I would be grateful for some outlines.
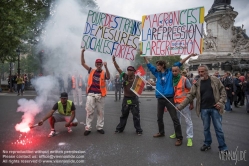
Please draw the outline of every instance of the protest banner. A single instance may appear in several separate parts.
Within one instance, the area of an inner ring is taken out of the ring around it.
[[[134,20],[114,15],[95,11],[89,10],[83,34],[81,46],[83,48],[100,53],[106,54],[125,59],[133,61],[137,53],[139,43],[139,39],[141,34],[141,22]]]
[[[182,10],[163,13],[148,15],[144,15],[142,18],[142,42],[140,48],[143,52],[142,56],[157,56],[180,55],[185,55],[193,53],[202,54],[203,33],[204,13],[204,7],[198,7],[194,8]]]
[[[145,82],[144,81],[139,75],[135,75],[135,77],[132,87],[129,89],[132,91],[139,97],[142,93],[145,86]]]

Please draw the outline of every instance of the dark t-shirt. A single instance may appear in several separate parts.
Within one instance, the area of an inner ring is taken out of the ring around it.
[[[122,83],[120,79],[121,78],[115,78],[114,82],[115,80],[115,88],[119,90],[120,89],[122,88]]]
[[[136,94],[131,91],[130,89],[132,86],[133,82],[135,78],[135,77],[134,75],[132,79],[129,79],[127,74],[125,72],[123,75],[123,81],[124,79],[123,86],[124,92],[124,96],[129,97],[136,97]]]
[[[55,104],[52,109],[53,110],[58,110],[58,102],[56,103]],[[74,103],[72,101],[72,105],[71,110],[74,111],[76,110]],[[68,105],[63,105],[64,112],[66,112],[66,106]]]
[[[211,79],[209,78],[206,80],[201,80],[200,92],[201,94],[201,109],[207,109],[214,108],[215,103],[216,105],[215,101],[212,87],[211,86]]]

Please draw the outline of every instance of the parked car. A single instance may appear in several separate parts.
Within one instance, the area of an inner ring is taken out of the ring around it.
[[[155,89],[156,88],[155,84],[156,86],[156,82],[152,79],[149,79],[148,82],[150,82],[146,84],[144,90],[146,90],[151,91]],[[149,83],[150,83],[150,84],[149,85]]]

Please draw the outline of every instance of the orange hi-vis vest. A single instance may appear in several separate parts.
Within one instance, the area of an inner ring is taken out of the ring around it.
[[[75,89],[76,87],[76,81],[75,76],[72,76],[72,88]]]
[[[100,87],[101,95],[102,97],[106,96],[107,92],[105,78],[105,73],[102,69],[102,71],[100,75]],[[92,69],[90,73],[88,79],[87,92],[87,94],[92,84],[94,72],[96,71],[96,69]]]
[[[76,87],[76,80],[75,76],[72,76],[72,88],[75,89]],[[80,74],[79,79],[78,86],[81,87],[82,87],[82,77]]]
[[[190,90],[185,87],[186,81],[187,78],[183,76],[181,76],[180,80],[177,85],[177,86],[174,87],[175,94],[174,97],[174,102],[177,104],[179,104],[186,98],[187,94]]]

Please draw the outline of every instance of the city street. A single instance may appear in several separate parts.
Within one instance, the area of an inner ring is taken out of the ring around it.
[[[204,152],[200,151],[204,139],[203,132],[202,120],[196,116],[195,110],[193,110],[192,117],[194,128],[194,132],[193,147],[187,147],[186,130],[185,120],[183,120],[182,129],[184,138],[182,146],[176,148],[174,139],[169,138],[169,135],[173,134],[173,125],[168,112],[164,114],[165,132],[165,137],[157,138],[151,137],[158,132],[156,113],[156,109],[157,101],[154,97],[153,92],[146,92],[140,99],[141,103],[141,125],[143,132],[142,136],[137,135],[133,126],[132,115],[129,116],[128,122],[125,131],[119,134],[114,134],[115,128],[119,122],[121,102],[114,102],[114,96],[111,92],[106,98],[104,135],[97,132],[95,128],[96,122],[96,116],[93,122],[93,128],[91,134],[87,136],[83,135],[84,131],[85,115],[85,105],[86,97],[83,96],[84,103],[83,107],[76,106],[76,116],[80,124],[74,128],[72,133],[68,133],[63,123],[57,123],[55,128],[58,133],[55,137],[49,138],[47,137],[50,131],[49,123],[46,121],[43,126],[39,126],[32,129],[27,133],[20,133],[15,130],[15,125],[21,122],[22,113],[16,111],[18,106],[17,101],[20,97],[13,93],[0,93],[0,98],[1,110],[0,114],[1,120],[0,122],[1,130],[0,136],[1,140],[1,165],[16,165],[45,165],[44,162],[54,162],[46,165],[62,165],[55,163],[58,160],[65,160],[66,157],[71,157],[66,155],[78,155],[78,161],[74,158],[70,158],[70,162],[84,162],[84,165],[102,165],[106,166],[127,165],[156,165],[179,166],[228,166],[232,165],[241,166],[248,166],[249,160],[249,144],[248,140],[249,136],[249,114],[247,114],[244,107],[236,109],[231,113],[225,113],[223,117],[223,129],[229,150],[234,153],[234,158],[230,161],[223,157],[219,156],[217,139],[216,138],[213,127],[211,127],[213,142],[211,146],[211,150]],[[40,121],[52,107],[55,101],[49,101],[42,112],[35,117],[35,123]],[[23,98],[31,99],[35,99],[35,92],[31,91],[25,91]],[[28,160],[23,162],[31,162],[31,158],[26,158],[27,156],[32,157],[36,164],[20,164],[21,159]],[[54,155],[64,155],[64,159],[55,159]],[[70,164],[65,162],[63,165],[83,165],[81,164]],[[71,95],[68,99],[72,99]],[[26,139],[27,141],[23,144]]]

